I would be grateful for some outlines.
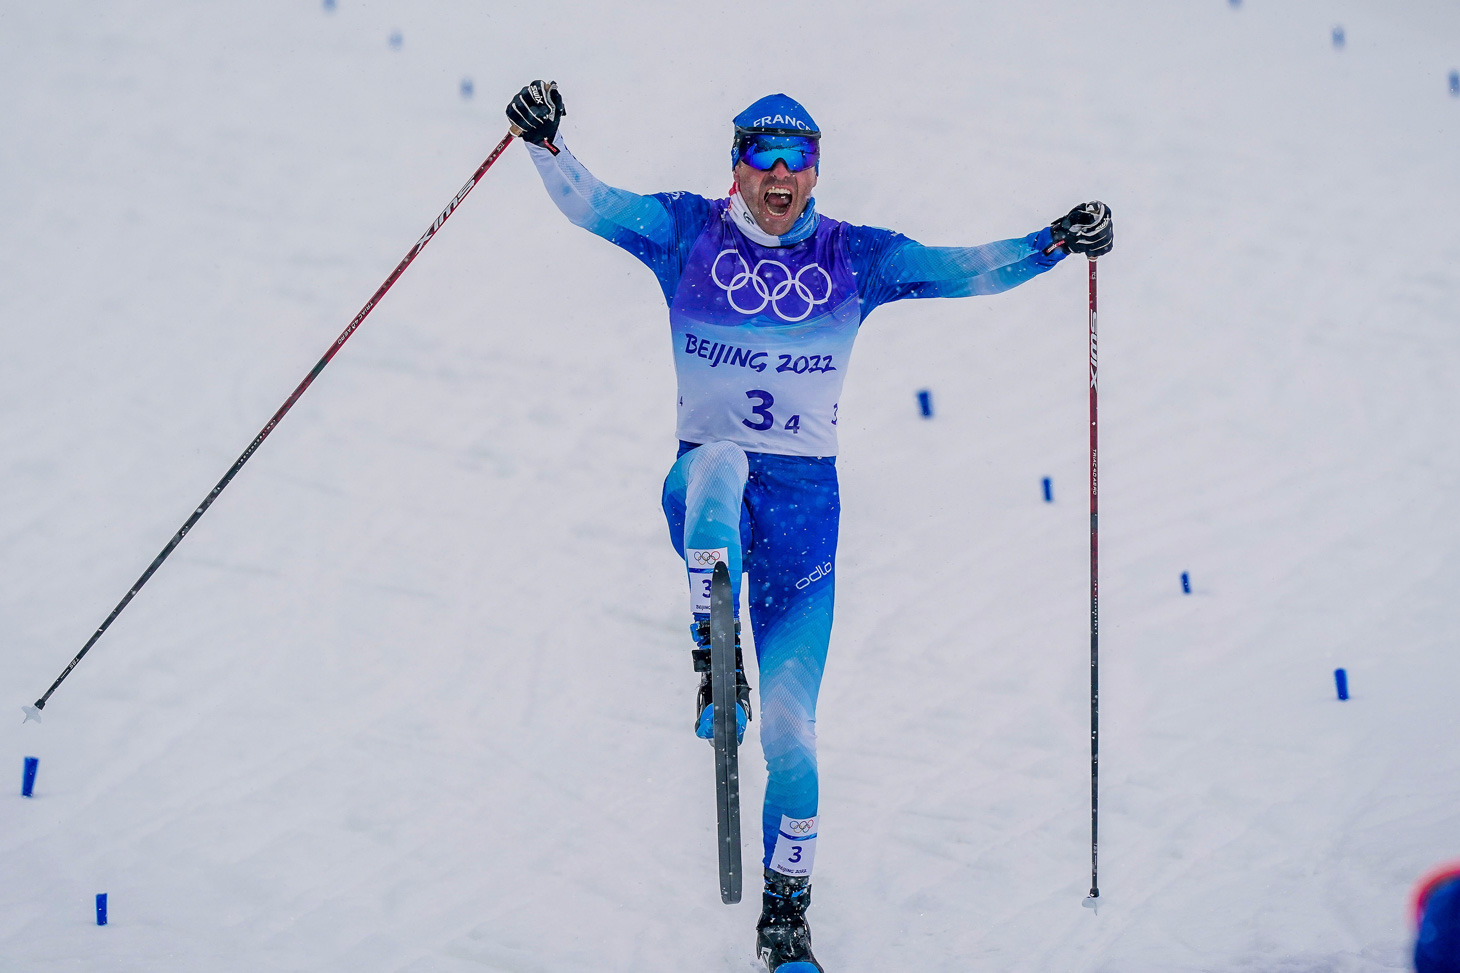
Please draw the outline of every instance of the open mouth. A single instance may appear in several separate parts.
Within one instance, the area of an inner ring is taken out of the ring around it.
[[[793,199],[793,195],[790,189],[779,187],[772,187],[765,192],[764,199],[767,210],[771,216],[779,218],[785,216],[789,213]]]

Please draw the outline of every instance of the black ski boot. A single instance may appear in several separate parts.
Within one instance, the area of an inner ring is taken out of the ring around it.
[[[697,696],[697,714],[695,724],[696,736],[713,742],[712,704],[712,690],[710,674],[710,627],[707,619],[697,623],[694,629],[697,645],[693,652],[694,670],[702,674]],[[750,699],[751,690],[745,675],[740,640],[740,623],[737,619],[735,626],[736,680],[737,712],[737,743],[743,742],[746,726],[753,717]]]
[[[757,925],[757,953],[769,973],[824,973],[812,954],[810,930],[804,914],[810,903],[809,878],[787,876],[766,868],[765,873],[766,886],[763,896],[763,910]]]

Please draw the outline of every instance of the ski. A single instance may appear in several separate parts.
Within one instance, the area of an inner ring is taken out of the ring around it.
[[[711,584],[711,676],[716,784],[719,875],[722,901],[726,904],[737,904],[742,898],[742,865],[738,771],[735,623],[732,589],[728,567],[722,560],[714,566]]]

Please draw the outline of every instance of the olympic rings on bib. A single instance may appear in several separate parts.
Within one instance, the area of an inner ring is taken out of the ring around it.
[[[716,285],[726,292],[728,302],[733,309],[745,315],[758,314],[769,306],[781,320],[791,323],[805,320],[816,306],[828,303],[833,287],[830,275],[816,263],[807,264],[793,275],[787,265],[772,259],[762,259],[752,269],[736,249],[730,248],[720,252],[712,264],[711,275]],[[789,316],[782,311],[778,302],[793,292],[808,306],[797,316]],[[726,254],[733,255],[741,266],[728,283],[722,280],[718,272],[719,263]],[[736,303],[736,293],[749,286],[762,300],[755,308],[745,308]],[[815,296],[810,285],[801,279],[810,271],[819,272],[825,283],[824,293],[819,297]],[[759,275],[762,267],[778,268],[785,278],[771,286]]]

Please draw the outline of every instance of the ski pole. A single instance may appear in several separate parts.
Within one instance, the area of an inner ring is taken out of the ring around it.
[[[42,696],[32,705],[23,707],[25,721],[41,719],[41,712],[50,697],[178,545],[311,384],[479,181],[510,143],[516,133],[510,131],[496,146],[349,324],[191,515]]]
[[[1097,378],[1098,372],[1097,313],[1097,281],[1096,258],[1092,256],[1088,261],[1089,368],[1090,461],[1090,680],[1091,810],[1091,856],[1092,878],[1090,891],[1081,904],[1094,910],[1098,904],[1098,760],[1099,746],[1098,699],[1099,691],[1098,668],[1098,465]],[[1042,252],[1047,255],[1064,244],[1057,240]]]
[[[1091,844],[1092,884],[1084,905],[1095,908],[1099,899],[1098,876],[1098,687],[1098,457],[1097,382],[1098,363],[1097,344],[1097,265],[1095,257],[1088,260],[1089,328],[1090,497],[1090,665],[1091,815]]]

